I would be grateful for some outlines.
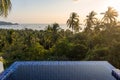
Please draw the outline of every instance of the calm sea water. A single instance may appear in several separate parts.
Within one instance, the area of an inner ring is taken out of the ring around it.
[[[0,29],[8,29],[21,30],[27,29],[38,30],[45,30],[47,25],[49,24],[21,24],[19,25],[0,25]],[[68,29],[67,25],[63,24],[61,24],[60,27],[62,29],[66,29],[64,30]]]

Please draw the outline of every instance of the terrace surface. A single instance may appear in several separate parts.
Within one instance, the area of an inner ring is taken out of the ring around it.
[[[9,78],[13,80],[117,80],[112,76],[111,72],[112,74],[112,69],[115,69],[112,65],[105,61],[40,61],[38,62],[16,62],[8,69],[1,75],[0,80],[7,80],[7,78]],[[11,72],[8,76],[9,71],[11,71]],[[7,71],[8,71],[8,73],[4,73]]]

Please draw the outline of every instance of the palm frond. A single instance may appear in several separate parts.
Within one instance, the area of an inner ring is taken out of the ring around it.
[[[10,12],[11,8],[12,5],[10,0],[0,0],[0,16],[8,17],[7,16],[9,12]]]

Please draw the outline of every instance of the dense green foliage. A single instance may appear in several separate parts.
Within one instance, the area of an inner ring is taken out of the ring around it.
[[[88,16],[86,16],[85,25],[87,27],[80,32],[78,32],[79,30],[76,31],[75,26],[78,30],[79,25],[78,26],[74,24],[79,24],[78,20],[78,17],[74,17],[73,22],[70,20],[72,20],[71,16],[67,23],[69,27],[71,27],[75,33],[69,30],[64,30],[60,28],[59,24],[55,23],[52,25],[48,25],[45,30],[36,31],[27,29],[23,30],[10,30],[0,29],[0,56],[2,56],[4,60],[3,60],[6,66],[7,66],[14,62],[15,61],[26,61],[30,60],[34,61],[45,60],[73,60],[71,61],[78,60],[82,61],[85,60],[103,60],[108,61],[118,68],[120,68],[120,27],[115,15],[115,12],[113,9],[109,8],[108,7],[108,11],[106,11],[105,15],[102,20],[99,21],[95,16],[96,14],[94,11],[90,12]],[[110,15],[110,13],[114,13],[113,15]],[[75,15],[77,15],[76,12]]]
[[[0,0],[0,16],[8,17],[7,16],[8,14],[11,9],[11,5],[12,5],[10,0]]]

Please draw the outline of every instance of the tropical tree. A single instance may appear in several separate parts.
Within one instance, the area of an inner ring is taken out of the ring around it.
[[[117,19],[116,19],[118,16],[118,12],[114,9],[112,7],[108,7],[108,10],[105,12],[100,14],[104,14],[104,18],[103,16],[102,20],[104,23],[109,25],[110,26],[114,25],[115,23],[116,25]]]
[[[90,15],[85,16],[87,17],[85,21],[86,29],[85,27],[85,32],[87,32],[91,30],[92,27],[93,29],[93,25],[95,25],[97,21],[97,18],[94,16],[98,14],[97,13],[93,11],[92,11],[88,14]]]
[[[59,24],[57,23],[53,23],[52,25],[48,25],[45,30],[48,31],[56,33],[60,28]]]
[[[46,26],[45,30],[48,31],[52,31],[52,29],[51,25],[47,25],[49,26]]]
[[[54,45],[52,44],[56,43],[57,39],[61,36],[58,32],[60,29],[60,27],[58,23],[53,23],[52,25],[48,25],[44,32],[43,36],[43,40],[41,42],[43,45],[45,49],[49,49]]]
[[[94,32],[97,33],[101,31],[102,27],[101,22],[99,21],[97,21],[95,27],[94,28]]]
[[[0,16],[8,17],[7,16],[8,14],[11,9],[11,1],[9,0],[0,0]]]
[[[75,31],[75,32],[79,32],[80,27],[79,18],[78,14],[74,12],[72,13],[71,14],[68,20],[67,21],[67,25],[69,28],[73,28],[71,29]]]
[[[54,34],[55,33],[60,29],[60,27],[58,23],[54,23],[52,26]]]

